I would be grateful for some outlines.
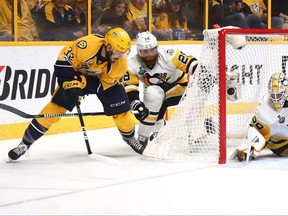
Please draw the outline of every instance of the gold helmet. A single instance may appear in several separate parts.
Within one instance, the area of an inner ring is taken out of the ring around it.
[[[288,81],[286,78],[285,74],[280,72],[277,72],[272,75],[268,84],[268,89],[271,101],[273,102],[277,111],[281,110],[287,98],[288,90],[287,91],[288,85]]]
[[[118,27],[116,28],[110,29],[106,34],[104,39],[105,41],[105,45],[106,45],[110,44],[114,49],[120,52],[126,52],[130,50],[131,46],[131,41],[130,37],[126,31],[123,29]]]

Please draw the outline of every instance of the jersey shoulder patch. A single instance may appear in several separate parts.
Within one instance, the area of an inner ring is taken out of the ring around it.
[[[83,49],[87,48],[87,41],[83,40],[80,40],[76,45],[78,48]]]
[[[166,52],[168,55],[173,56],[175,54],[175,50],[173,49],[167,49]]]

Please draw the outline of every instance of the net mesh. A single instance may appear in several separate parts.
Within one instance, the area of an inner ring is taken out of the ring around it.
[[[228,146],[240,143],[234,140],[245,138],[249,124],[259,100],[267,93],[267,85],[271,74],[280,71],[286,72],[286,62],[288,59],[288,50],[287,37],[286,33],[265,32],[267,33],[252,32],[244,33],[242,29],[237,33],[229,34],[228,30],[225,38],[241,34],[248,43],[241,49],[234,49],[231,45],[226,42],[225,50],[226,54],[219,52],[218,30],[206,30],[204,33],[204,41],[201,54],[199,60],[200,64],[194,74],[190,78],[188,86],[185,93],[165,127],[160,130],[157,137],[147,146],[144,155],[160,159],[179,160],[185,160],[189,159],[198,160],[207,160],[218,161],[221,151],[219,137],[221,132],[220,128],[226,128],[226,142]],[[220,100],[220,85],[224,84],[219,82],[219,59],[225,58],[226,62],[225,69],[226,72],[232,72],[234,77],[231,79],[226,75],[225,82],[227,86],[223,89],[227,95],[226,104],[226,110],[221,110],[218,105],[224,102]],[[221,126],[219,120],[220,114],[226,116],[226,121]]]

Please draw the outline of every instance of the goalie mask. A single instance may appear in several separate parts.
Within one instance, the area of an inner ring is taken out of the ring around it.
[[[144,32],[141,32],[137,34],[136,39],[136,45],[138,54],[143,62],[147,65],[153,65],[156,63],[158,56],[158,46],[156,37],[151,33],[148,31]]]
[[[284,73],[277,72],[271,76],[268,86],[269,95],[272,102],[274,103],[275,107],[276,110],[279,111],[281,110],[287,98],[287,93],[288,81],[286,78]]]

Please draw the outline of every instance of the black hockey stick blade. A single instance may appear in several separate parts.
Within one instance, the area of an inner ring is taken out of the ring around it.
[[[78,116],[78,113],[74,113],[56,114],[38,114],[34,115],[26,113],[18,109],[8,105],[0,103],[0,109],[2,109],[13,113],[24,118],[45,118],[62,117],[73,117]],[[82,113],[82,116],[90,116],[105,115],[104,112],[89,112],[85,113]]]

